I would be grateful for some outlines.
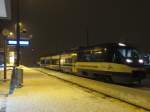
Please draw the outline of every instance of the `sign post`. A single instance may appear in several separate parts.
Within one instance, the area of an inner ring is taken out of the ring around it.
[[[8,29],[4,29],[2,32],[3,36],[2,35],[3,39],[3,47],[4,55],[3,53],[4,66],[4,81],[8,80],[7,79],[7,58],[6,60],[7,54],[7,47],[6,38],[7,38],[9,34],[9,30]]]
[[[10,20],[11,18],[11,0],[0,0],[0,19],[5,19]],[[7,72],[6,57],[7,49],[6,40],[6,36],[4,33],[3,41],[4,46],[3,44],[4,50],[4,81],[8,80],[7,79]],[[5,32],[1,32],[3,33]]]
[[[19,45],[20,37],[20,24],[19,26],[20,20],[20,0],[17,0],[17,16],[16,20],[17,24],[16,32],[17,38],[17,44],[16,49],[17,55],[17,59],[15,64],[17,65],[15,66],[19,66],[20,64],[20,43]]]
[[[5,36],[3,42],[4,40],[4,81],[8,80],[7,79],[7,63],[6,59],[7,55],[7,48],[6,39]]]

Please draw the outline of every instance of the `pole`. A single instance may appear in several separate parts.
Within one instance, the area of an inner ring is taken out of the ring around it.
[[[88,25],[80,24],[81,34],[80,35],[82,34],[82,30],[85,31],[83,32],[83,36],[85,41],[85,45],[87,47],[89,46],[89,29],[88,29]],[[84,27],[82,28],[82,27]],[[83,29],[84,28],[84,29]],[[82,37],[81,38],[82,38]]]
[[[17,44],[16,49],[17,57],[16,62],[16,66],[19,66],[20,64],[20,43],[19,45],[20,37],[20,23],[19,25],[20,21],[20,0],[17,0],[17,16],[16,20],[17,24],[16,32],[17,36]]]
[[[89,36],[88,31],[88,27],[87,25],[86,32],[86,44],[87,48],[89,45]]]
[[[6,63],[7,58],[6,60],[7,54],[7,50],[6,39],[5,36],[3,40],[4,48],[4,81],[8,80],[7,79],[7,61]]]

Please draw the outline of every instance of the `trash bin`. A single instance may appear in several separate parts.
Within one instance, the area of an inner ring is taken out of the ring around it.
[[[14,92],[15,88],[21,88],[23,85],[23,69],[18,68],[14,67],[13,68],[11,79],[10,87],[9,94],[12,94]]]
[[[16,83],[17,87],[22,87],[23,85],[23,69],[17,68],[16,67],[16,72],[17,84]]]

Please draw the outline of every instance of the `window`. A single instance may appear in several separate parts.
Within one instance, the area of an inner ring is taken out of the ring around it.
[[[120,49],[118,50],[120,54],[121,55],[125,58],[139,58],[139,54],[137,50],[136,49],[124,48],[122,49]]]
[[[48,59],[46,59],[45,62],[46,64],[50,64],[50,60]]]
[[[126,59],[131,59],[135,60],[136,58],[136,60],[139,59],[140,56],[137,50],[133,48],[118,48],[114,54],[114,62],[121,63],[125,62]]]
[[[45,64],[45,60],[41,60],[41,64]]]
[[[51,61],[52,65],[59,65],[59,59],[52,59]]]
[[[79,61],[94,62],[107,61],[111,61],[112,60],[112,56],[110,50],[107,48],[95,48],[95,49],[83,51],[84,52],[79,53]]]

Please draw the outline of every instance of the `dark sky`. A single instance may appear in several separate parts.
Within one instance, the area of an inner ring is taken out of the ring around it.
[[[79,46],[86,46],[86,30],[88,26],[89,40],[90,45],[103,43],[106,42],[127,41],[131,43],[135,44],[139,47],[144,50],[150,51],[150,43],[149,45],[150,39],[150,10],[149,3],[144,0],[21,0],[21,11],[22,21],[29,27],[30,31],[33,35],[32,44],[29,48],[23,50],[23,57],[24,62],[31,62],[32,59],[36,59],[37,57],[66,49],[73,48]],[[35,50],[34,52],[30,52],[33,47]],[[27,57],[31,57],[28,61],[26,61]]]

